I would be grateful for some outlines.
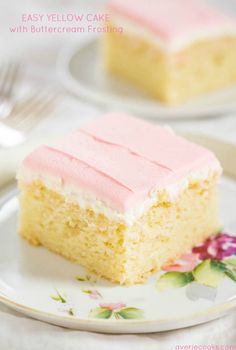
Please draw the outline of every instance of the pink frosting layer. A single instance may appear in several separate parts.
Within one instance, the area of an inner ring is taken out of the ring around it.
[[[95,194],[97,198],[103,201],[112,208],[124,213],[147,198],[152,190],[162,188],[170,184],[175,183],[187,176],[191,172],[206,167],[217,161],[212,152],[175,135],[170,131],[123,114],[113,113],[96,120],[96,121],[56,142],[53,146],[44,146],[31,153],[25,160],[22,166],[39,176],[48,175],[60,180],[64,186],[72,184],[85,191]]]
[[[236,19],[228,15],[222,13],[218,10],[209,6],[204,2],[200,0],[112,0],[108,7],[113,13],[126,17],[126,18],[148,28],[158,36],[164,40],[170,42],[185,36],[190,33],[196,34],[200,32],[207,31],[220,27],[221,28],[232,28],[236,29]]]

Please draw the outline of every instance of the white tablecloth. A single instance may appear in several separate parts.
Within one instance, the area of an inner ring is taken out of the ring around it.
[[[236,317],[235,313],[207,324],[187,329],[159,334],[133,335],[109,335],[75,331],[61,328],[27,318],[10,310],[4,306],[0,304],[0,349],[7,350],[56,350],[77,350],[86,349],[90,350],[141,349],[157,349],[164,350],[181,349],[181,346],[188,345],[190,350],[195,345],[225,345],[234,344],[236,350]],[[47,76],[47,83],[57,84],[57,78],[55,70],[55,64],[57,55],[66,40],[70,40],[70,36],[62,37],[57,35],[53,37],[43,35],[35,36],[19,34],[9,34],[8,25],[16,22],[21,13],[26,13],[59,9],[62,13],[66,9],[81,11],[88,9],[93,9],[104,0],[66,0],[60,0],[56,2],[51,0],[40,0],[36,1],[24,0],[18,2],[11,0],[0,0],[0,18],[1,24],[0,39],[1,43],[0,54],[3,58],[7,55],[24,60],[31,68],[28,74],[36,83],[43,83],[43,76]],[[39,127],[28,142],[20,148],[0,152],[0,185],[13,174],[23,156],[34,146],[46,139],[44,134],[57,135],[81,125],[102,112],[96,108],[77,101],[71,97],[64,97],[53,118]],[[236,142],[236,115],[230,115],[215,120],[189,121],[171,124],[176,129],[201,132]]]

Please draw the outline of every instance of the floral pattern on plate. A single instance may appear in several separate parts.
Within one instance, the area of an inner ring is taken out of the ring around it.
[[[236,283],[236,237],[225,233],[220,233],[210,237],[203,243],[193,248],[191,252],[182,256],[175,264],[163,268],[160,276],[152,288],[156,289],[160,292],[165,292],[169,290],[176,289],[191,285],[191,288],[186,288],[186,295],[189,300],[193,301],[202,298],[213,301],[217,294],[217,288],[224,278],[228,278]],[[88,317],[100,319],[139,319],[144,318],[144,308],[129,306],[129,303],[116,301],[113,295],[105,295],[97,289],[98,284],[96,278],[89,274],[74,277],[80,287],[78,291],[88,296],[91,301],[90,308],[88,308]],[[51,299],[59,304],[59,311],[66,313],[71,316],[75,316],[79,314],[79,303],[80,299],[78,293],[78,299],[71,302],[65,293],[62,293],[56,288],[54,294],[50,295]]]
[[[81,288],[81,291],[86,294],[88,294],[89,298],[94,299],[98,299],[102,298],[102,297],[101,293],[97,290],[93,289],[87,289]]]
[[[98,305],[100,306],[91,310],[89,315],[90,317],[106,319],[112,318],[112,317],[116,319],[138,319],[143,318],[144,314],[143,310],[133,307],[127,307],[126,304],[122,303],[102,303]]]
[[[221,233],[210,237],[203,243],[193,248],[191,253],[183,256],[176,264],[166,267],[162,270],[167,271],[156,281],[156,286],[159,291],[164,291],[175,288],[180,288],[194,282],[213,288],[217,288],[224,277],[227,277],[236,282],[236,237],[225,233]]]
[[[51,294],[50,297],[53,300],[61,304],[59,310],[66,313],[71,316],[75,316],[75,312],[73,307],[71,306],[66,297],[66,296],[65,292],[63,295],[56,289],[54,294]]]

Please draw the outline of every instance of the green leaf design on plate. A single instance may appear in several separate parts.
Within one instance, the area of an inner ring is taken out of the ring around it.
[[[96,295],[98,297],[102,298],[102,297],[101,293],[97,290],[93,289],[94,290],[89,289],[81,288],[81,291],[86,294],[91,295]]]
[[[75,277],[77,281],[81,282],[85,282],[96,283],[97,281],[96,279],[91,276],[91,275],[88,274],[84,276],[77,276]]]
[[[92,290],[81,288],[81,291],[86,294],[92,294]]]
[[[235,282],[236,282],[236,255],[234,255],[228,258],[224,259],[224,263],[226,264],[226,268],[225,275]]]
[[[233,269],[227,268],[225,272],[225,275],[235,282],[236,282],[236,269]]]
[[[72,308],[70,308],[68,309],[68,313],[70,316],[74,316],[74,312]]]
[[[77,276],[76,275],[76,280],[80,282],[84,282],[87,281],[85,277]]]
[[[56,294],[58,295],[50,295],[51,299],[53,299],[55,301],[60,301],[62,303],[66,303],[66,299],[56,290]]]
[[[164,291],[176,288],[181,288],[190,283],[194,280],[193,276],[191,272],[179,272],[173,271],[175,272],[168,272],[162,275],[159,279],[156,284],[157,289],[160,291]]]
[[[86,277],[87,281],[94,283],[98,282],[97,281],[96,279],[91,276],[92,275],[87,274]]]
[[[225,265],[222,261],[216,260],[211,260],[210,263],[212,269],[220,272],[224,272],[226,270],[226,266]]]
[[[89,318],[90,317],[105,319],[109,319],[112,315],[112,310],[107,309],[107,308],[98,307],[93,309],[92,309],[89,314]]]
[[[223,261],[226,265],[230,265],[236,268],[236,255],[234,255],[229,258],[224,259]]]
[[[127,308],[123,308],[119,311],[115,313],[115,317],[117,318],[128,319],[138,319],[143,318],[144,314],[143,310],[138,308],[132,307],[125,307]]]
[[[116,320],[117,319],[123,319],[123,317],[118,313],[120,312],[115,312],[113,313]]]
[[[213,260],[207,259],[198,264],[193,271],[194,280],[199,283],[210,287],[214,288],[218,287],[219,284],[224,276],[224,275],[226,271],[226,265],[222,262],[217,260]]]

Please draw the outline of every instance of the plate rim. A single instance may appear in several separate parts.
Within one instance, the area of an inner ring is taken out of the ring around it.
[[[80,43],[71,43],[65,46],[60,52],[57,59],[56,66],[60,81],[73,95],[78,97],[87,102],[91,102],[101,109],[105,110],[110,109],[127,110],[135,114],[145,116],[148,118],[159,120],[170,120],[175,121],[201,119],[222,117],[222,115],[236,111],[236,102],[228,103],[222,106],[215,107],[215,105],[207,105],[198,110],[198,106],[188,106],[170,107],[160,104],[155,106],[148,105],[143,107],[143,111],[140,113],[139,111],[143,103],[138,103],[137,105],[133,105],[134,111],[129,110],[130,103],[123,100],[119,97],[114,97],[102,92],[98,92],[90,87],[86,86],[74,77],[70,69],[70,64],[74,57],[81,51],[92,45],[97,45],[98,41],[100,40],[99,35],[91,35],[93,36],[81,39]]]
[[[62,320],[69,321],[76,324],[81,323],[84,325],[86,323],[93,324],[94,326],[99,325],[107,325],[109,322],[109,325],[125,325],[129,324],[136,325],[144,325],[148,324],[155,325],[159,325],[167,323],[178,322],[184,322],[189,320],[194,321],[195,318],[199,318],[203,317],[208,316],[207,320],[200,322],[200,323],[204,323],[208,322],[209,316],[213,316],[210,320],[216,320],[218,315],[220,317],[226,313],[236,308],[236,295],[231,301],[221,304],[217,305],[213,307],[206,309],[207,313],[205,312],[199,312],[180,318],[170,318],[157,320],[153,319],[125,319],[127,320],[119,319],[120,320],[112,319],[107,319],[85,318],[80,318],[75,316],[71,316],[59,315],[49,312],[44,311],[27,306],[23,304],[18,303],[0,294],[0,302],[16,310],[20,310],[23,314],[36,313],[49,318],[56,318],[62,321]],[[195,323],[197,326],[199,323]],[[179,328],[173,328],[174,330]]]
[[[63,327],[69,327],[68,323],[73,324],[73,329],[86,329],[90,331],[106,333],[112,333],[123,334],[128,333],[132,334],[137,333],[144,333],[161,332],[186,328],[199,325],[220,318],[236,309],[236,295],[226,302],[215,305],[183,317],[171,317],[159,319],[130,319],[122,320],[110,319],[82,318],[77,316],[61,315],[56,313],[44,311],[13,300],[7,296],[5,296],[0,290],[0,302],[14,310],[22,313],[23,314],[48,323],[62,325],[62,322],[66,322]],[[0,209],[10,200],[16,197],[18,192],[17,186],[14,185],[0,193]],[[160,326],[164,326],[164,330],[153,330],[147,329],[140,331],[133,329],[136,326],[148,326],[154,328]],[[236,182],[232,177],[224,176],[232,181],[236,184]],[[123,327],[132,325],[132,329],[121,328]],[[176,326],[169,328],[172,323],[176,323]],[[116,331],[115,327],[119,327]]]

